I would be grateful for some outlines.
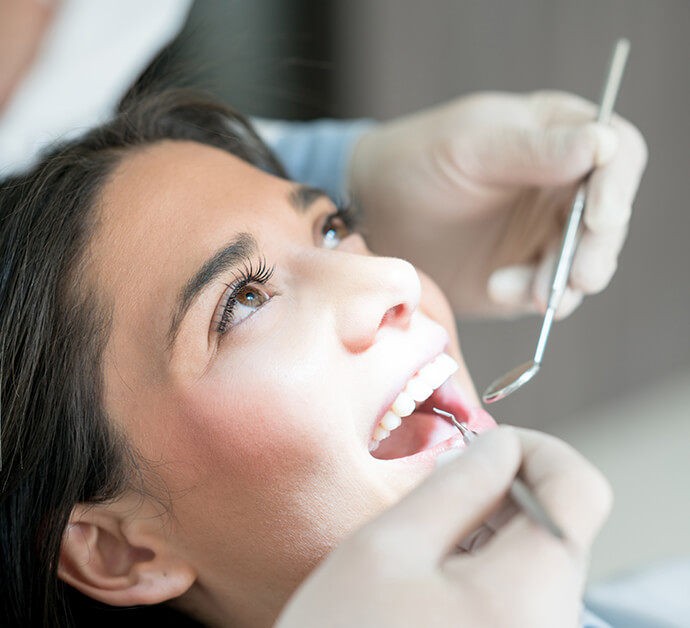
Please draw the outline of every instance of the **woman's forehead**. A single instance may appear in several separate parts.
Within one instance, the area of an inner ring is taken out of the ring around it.
[[[267,215],[280,211],[275,200],[286,197],[292,184],[267,174],[221,149],[192,142],[165,141],[142,149],[124,158],[104,188],[101,198],[99,228],[94,241],[96,256],[102,258],[104,265],[117,259],[117,266],[134,256],[140,265],[149,257],[160,256],[170,258],[192,248],[202,250],[209,247],[222,229],[245,230],[266,220]]]
[[[136,213],[140,221],[145,219],[147,213],[159,212],[165,214],[175,213],[184,218],[185,210],[197,217],[200,206],[213,207],[220,203],[226,212],[231,201],[240,201],[250,204],[252,209],[257,209],[267,204],[261,202],[273,193],[285,194],[284,190],[290,186],[288,182],[267,174],[237,157],[219,148],[194,142],[166,140],[137,150],[126,156],[117,167],[103,190],[104,210],[111,208],[118,222],[129,208]],[[241,210],[243,206],[238,204],[234,209]]]

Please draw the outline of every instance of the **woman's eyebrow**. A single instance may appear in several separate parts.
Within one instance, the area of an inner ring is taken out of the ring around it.
[[[216,277],[229,269],[249,262],[257,249],[257,242],[250,233],[240,233],[234,240],[207,260],[201,267],[186,283],[177,300],[168,334],[168,349],[172,348],[181,325],[188,310],[199,295]],[[301,213],[307,211],[309,207],[319,200],[329,198],[325,190],[305,185],[298,185],[293,188],[288,195],[288,201],[295,210]]]
[[[257,242],[250,233],[239,233],[236,238],[223,248],[216,252],[211,258],[207,259],[194,275],[188,280],[178,296],[168,335],[168,349],[172,348],[184,317],[193,303],[202,291],[219,275],[234,267],[248,263],[257,250]]]
[[[288,201],[298,212],[302,213],[308,210],[311,205],[324,198],[330,200],[327,193],[321,189],[305,185],[300,185],[295,187],[294,187],[288,196]]]

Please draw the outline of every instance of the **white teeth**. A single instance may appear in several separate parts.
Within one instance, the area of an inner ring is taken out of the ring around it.
[[[400,426],[402,422],[402,418],[393,412],[388,410],[381,420],[379,425],[390,432]]]
[[[428,364],[421,369],[418,374],[419,378],[433,388],[439,387],[448,376],[446,369],[444,369],[442,364],[439,364],[435,361],[429,364]]]
[[[415,401],[409,394],[404,391],[402,391],[396,398],[391,407],[392,412],[401,417],[406,417],[413,413],[415,409]]]
[[[412,397],[415,402],[422,402],[429,398],[433,392],[434,389],[420,378],[415,375],[408,383],[405,389],[405,392]]]
[[[440,387],[459,367],[455,360],[443,352],[434,361],[424,366],[415,376],[411,378],[403,391],[398,394],[389,411],[385,413],[376,428],[369,444],[370,453],[379,447],[380,442],[389,436],[391,431],[398,428],[402,423],[402,418],[407,417],[415,411],[416,404],[424,401],[430,397],[434,390]]]
[[[450,375],[456,372],[459,368],[459,366],[452,357],[447,354],[443,353],[438,356],[434,362],[434,364],[440,365],[443,368],[448,371]]]
[[[376,428],[372,437],[372,439],[376,441],[380,441],[386,438],[390,435],[390,431],[384,428],[379,424]]]

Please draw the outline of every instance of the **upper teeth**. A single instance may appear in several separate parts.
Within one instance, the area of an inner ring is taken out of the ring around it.
[[[392,431],[401,425],[403,418],[413,414],[417,402],[422,402],[429,398],[435,389],[439,388],[450,376],[458,370],[458,365],[453,358],[443,353],[426,365],[415,375],[409,380],[404,390],[398,394],[391,407],[384,415],[375,429],[369,447],[369,451],[375,450],[381,441],[389,436]]]

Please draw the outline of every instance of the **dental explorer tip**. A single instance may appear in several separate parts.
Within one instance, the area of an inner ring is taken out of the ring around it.
[[[466,423],[457,421],[454,415],[448,412],[439,409],[434,407],[433,411],[440,415],[444,416],[450,419],[455,426],[461,433],[465,437],[470,437],[475,434],[469,428]]]

